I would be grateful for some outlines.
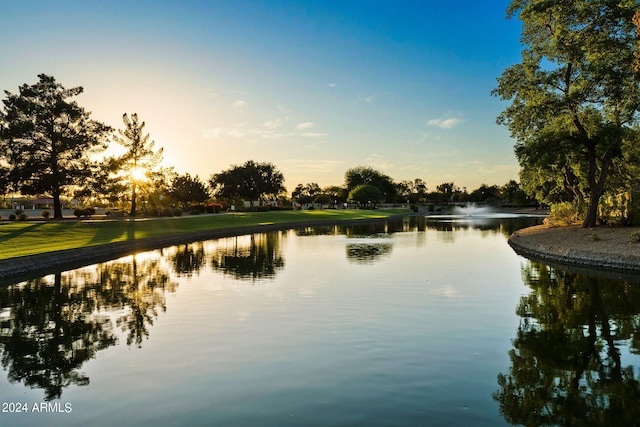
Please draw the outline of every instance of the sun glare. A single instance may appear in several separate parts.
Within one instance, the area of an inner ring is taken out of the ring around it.
[[[136,167],[131,170],[131,176],[133,180],[138,181],[142,181],[146,180],[146,170],[142,168],[138,167]]]

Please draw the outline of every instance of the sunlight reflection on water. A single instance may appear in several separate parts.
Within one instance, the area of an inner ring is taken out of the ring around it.
[[[0,381],[2,399],[35,402],[43,399],[43,390],[60,393],[59,400],[73,403],[74,412],[64,416],[65,425],[154,425],[158,424],[221,425],[488,425],[507,425],[494,398],[499,374],[509,372],[511,343],[523,320],[514,310],[539,282],[523,282],[523,273],[530,265],[512,252],[505,240],[512,231],[540,219],[485,218],[478,222],[442,222],[429,217],[386,224],[294,230],[182,245],[125,258],[0,289],[3,365],[16,381]],[[43,356],[51,348],[61,349],[59,371],[31,373],[34,359],[17,353],[11,340],[21,339],[24,345],[38,345]],[[49,415],[10,416],[8,425],[31,425],[34,420],[58,422]],[[87,378],[86,384],[78,381],[55,386],[61,368],[64,375]],[[72,347],[55,337],[56,328],[72,335]],[[624,351],[623,361],[636,360]],[[50,383],[41,382],[50,373]]]

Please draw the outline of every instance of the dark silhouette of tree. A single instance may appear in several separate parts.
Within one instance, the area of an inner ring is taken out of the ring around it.
[[[171,183],[170,196],[182,204],[183,208],[186,208],[188,204],[197,203],[203,203],[209,199],[210,196],[208,187],[201,181],[197,175],[193,177],[188,173],[176,176]]]
[[[506,204],[513,206],[522,206],[526,205],[529,201],[527,195],[518,183],[514,180],[509,180],[505,185],[501,187],[500,192],[502,197]]]
[[[437,193],[439,200],[439,202],[444,203],[451,203],[459,200],[456,200],[456,194],[460,193],[460,188],[452,182],[448,182],[440,184],[436,187]]]
[[[89,384],[89,378],[79,372],[80,367],[88,360],[94,357],[96,352],[116,344],[116,339],[109,319],[89,316],[95,307],[96,302],[62,284],[62,274],[55,274],[53,285],[39,280],[31,281],[25,287],[15,286],[0,289],[0,302],[3,307],[11,307],[12,317],[3,322],[0,332],[0,353],[3,367],[8,370],[8,378],[10,382],[22,381],[26,386],[44,389],[46,400],[59,398],[64,388],[72,384],[81,386]]]
[[[90,113],[70,99],[82,93],[82,86],[66,89],[51,76],[40,74],[38,83],[31,85],[25,84],[19,87],[19,93],[15,95],[5,90],[4,111],[0,118],[3,123],[0,127],[0,166],[5,170],[4,179],[14,184],[17,190],[24,194],[34,194],[50,193],[53,199],[54,218],[62,218],[62,207],[60,197],[71,186],[81,184],[90,174],[91,154],[99,152],[106,148],[106,138],[111,128],[90,118]]]
[[[170,282],[168,273],[163,270],[158,260],[151,259],[140,262],[134,257],[129,261],[98,264],[94,270],[86,268],[69,272],[55,274],[52,282],[46,278],[32,280],[18,285],[0,287],[0,306],[9,309],[10,315],[0,323],[0,362],[7,371],[9,382],[22,382],[28,387],[44,389],[46,400],[60,398],[64,388],[72,385],[83,386],[89,384],[89,378],[80,372],[81,366],[98,352],[118,343],[115,327],[119,327],[128,335],[126,344],[140,347],[144,338],[149,336],[149,327],[161,311],[166,311],[165,293],[174,291],[176,285]],[[118,313],[114,324],[111,313]]]
[[[333,203],[337,205],[337,204],[346,202],[348,197],[348,192],[345,187],[335,186],[328,186],[322,190],[323,193],[328,195]]]
[[[346,245],[346,250],[347,260],[362,264],[369,264],[391,254],[393,247],[391,243],[350,243]]]
[[[412,203],[425,202],[427,194],[427,187],[425,182],[421,178],[417,178],[412,181],[406,180],[400,182],[396,184],[396,193],[398,196],[398,202],[406,202],[407,200]]]
[[[142,341],[149,336],[149,326],[153,325],[154,320],[158,315],[159,311],[166,311],[165,292],[174,292],[177,285],[171,282],[169,272],[163,269],[158,259],[149,259],[139,262],[135,254],[131,261],[100,265],[98,270],[100,287],[108,295],[114,298],[114,300],[107,299],[103,304],[107,307],[115,308],[124,306],[128,309],[126,313],[116,318],[116,325],[120,327],[122,331],[128,332],[127,344],[141,347]]]
[[[185,275],[190,278],[194,272],[197,273],[201,270],[205,263],[205,253],[201,242],[196,244],[188,244],[178,247],[176,254],[171,257],[174,270],[178,275]]]
[[[292,199],[298,203],[303,204],[308,204],[313,202],[316,196],[321,193],[321,189],[317,183],[307,183],[306,185],[298,184],[295,189],[292,193]]]
[[[345,174],[345,185],[349,193],[359,186],[365,184],[377,187],[383,196],[383,200],[391,202],[395,201],[396,191],[396,187],[392,179],[388,176],[370,167],[364,166],[359,166],[347,170]]]
[[[500,411],[508,422],[528,426],[561,425],[618,426],[637,426],[640,419],[640,380],[634,366],[622,366],[620,347],[628,343],[630,351],[637,354],[640,350],[640,288],[634,284],[586,276],[554,269],[543,264],[530,262],[523,270],[524,281],[533,291],[522,298],[516,312],[522,318],[510,352],[511,366],[508,374],[499,374],[498,379],[499,389],[493,396],[500,404]]]
[[[220,270],[238,279],[256,279],[273,277],[278,269],[284,267],[284,259],[282,256],[281,246],[282,232],[272,232],[274,233],[256,234],[250,236],[248,244],[238,243],[238,237],[224,240],[231,245],[225,247],[221,246],[214,252],[211,264],[214,269]]]
[[[118,135],[114,135],[114,140],[125,148],[127,152],[119,159],[122,163],[122,168],[129,174],[128,178],[131,190],[131,204],[130,215],[135,217],[137,206],[137,189],[140,182],[147,178],[151,171],[159,165],[162,160],[163,147],[155,151],[154,150],[155,141],[149,142],[149,134],[144,134],[145,122],[140,122],[136,113],[132,114],[130,118],[125,112],[123,119],[125,126],[125,130],[118,130]]]
[[[512,0],[507,12],[509,17],[518,16],[522,22],[522,41],[525,46],[522,55],[522,62],[506,69],[498,80],[500,85],[492,93],[512,103],[498,118],[498,123],[506,125],[517,142],[515,151],[522,169],[521,179],[530,193],[535,195],[542,184],[557,193],[559,187],[576,199],[588,198],[588,205],[583,227],[596,226],[598,204],[606,189],[608,179],[619,167],[624,167],[623,154],[626,148],[637,144],[637,116],[640,109],[640,75],[634,67],[634,57],[638,36],[632,21],[640,6],[638,2],[612,1],[607,0],[546,2],[530,0]]]
[[[120,175],[122,165],[122,161],[118,158],[112,156],[104,159],[93,166],[91,176],[88,177],[80,188],[75,194],[75,197],[80,198],[86,197],[91,198],[102,199],[114,204],[123,199],[129,187]]]
[[[257,163],[253,161],[247,161],[241,166],[234,165],[229,169],[217,174],[213,175],[210,180],[210,185],[217,197],[223,199],[231,200],[237,203],[241,198],[249,201],[252,208],[255,200],[261,204],[265,197],[271,196],[275,197],[285,190],[283,186],[284,180],[283,174],[271,163]]]
[[[312,202],[315,203],[322,205],[329,204],[333,201],[330,195],[324,193],[320,193],[320,194],[315,195]]]
[[[362,184],[357,186],[352,190],[350,191],[348,199],[357,202],[361,205],[371,206],[375,206],[376,204],[384,199],[384,196],[378,187],[368,184]]]
[[[486,184],[482,184],[478,189],[472,191],[468,196],[468,201],[476,203],[490,203],[495,201],[500,198],[500,191],[497,185],[490,186]]]
[[[2,156],[0,156],[0,194],[3,195],[7,194],[10,190],[9,169],[8,165],[2,163]],[[0,129],[0,136],[2,132]],[[1,142],[0,145],[1,148]]]

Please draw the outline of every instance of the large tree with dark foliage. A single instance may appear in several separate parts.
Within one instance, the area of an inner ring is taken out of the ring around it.
[[[251,160],[246,162],[241,166],[235,165],[229,169],[213,175],[210,180],[210,185],[215,194],[218,198],[233,200],[242,199],[248,200],[253,208],[253,201],[261,202],[263,198],[269,195],[275,196],[285,190],[283,186],[284,180],[283,174],[271,163],[257,163]]]
[[[174,177],[171,184],[170,195],[177,201],[181,203],[183,208],[186,208],[189,203],[204,203],[209,197],[209,190],[205,184],[200,179],[197,175],[193,177],[188,173]]]
[[[345,174],[345,185],[348,191],[350,192],[359,186],[367,184],[378,188],[386,201],[391,202],[395,200],[396,190],[396,185],[390,177],[368,166],[359,166],[347,170]]]
[[[512,0],[507,12],[509,17],[518,16],[522,23],[522,62],[507,68],[498,80],[499,86],[492,93],[512,103],[499,117],[498,122],[507,126],[517,143],[515,151],[522,169],[521,178],[530,195],[552,194],[554,198],[566,197],[589,201],[583,227],[595,226],[599,200],[607,189],[608,179],[614,172],[625,168],[625,150],[636,143],[640,93],[640,74],[634,63],[638,40],[637,28],[633,24],[633,17],[640,7],[636,0],[566,0],[560,1]]]
[[[0,165],[5,171],[5,180],[9,182],[16,191],[32,195],[48,193],[54,198],[54,218],[62,218],[62,207],[60,198],[69,186],[81,183],[90,174],[91,154],[106,149],[106,138],[111,128],[90,118],[90,113],[70,99],[82,93],[82,86],[66,89],[51,76],[40,73],[38,82],[32,85],[25,84],[19,87],[19,93],[15,94],[5,91],[4,110],[1,114],[0,119],[3,123],[0,127]]]

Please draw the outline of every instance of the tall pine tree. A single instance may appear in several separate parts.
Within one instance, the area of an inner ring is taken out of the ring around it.
[[[137,191],[139,183],[144,180],[151,170],[157,166],[162,160],[163,147],[154,152],[155,141],[149,141],[150,134],[144,134],[145,122],[140,122],[136,113],[132,114],[130,118],[125,112],[123,119],[125,126],[125,130],[118,130],[118,135],[114,136],[114,140],[124,147],[126,150],[125,154],[120,158],[123,168],[129,175],[129,179],[131,187],[131,203],[130,216],[135,216],[137,205]]]
[[[0,164],[5,171],[5,180],[9,182],[15,190],[23,194],[51,194],[54,201],[54,218],[62,218],[61,197],[70,186],[79,184],[90,172],[91,154],[99,152],[106,148],[107,135],[111,132],[111,127],[90,119],[90,113],[70,99],[82,93],[82,86],[66,89],[51,76],[40,74],[38,83],[31,85],[25,84],[19,87],[19,93],[15,94],[5,91],[6,97],[3,101],[5,111],[1,117],[3,124],[0,128]]]

